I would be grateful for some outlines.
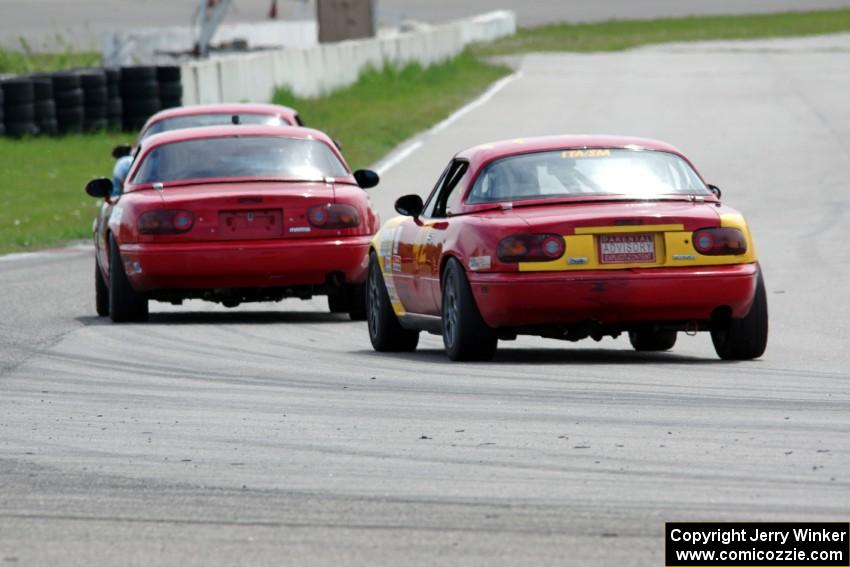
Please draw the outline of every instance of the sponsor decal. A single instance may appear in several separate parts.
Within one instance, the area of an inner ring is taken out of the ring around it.
[[[581,150],[567,150],[562,153],[562,158],[566,159],[591,158],[610,157],[610,149],[583,149]]]
[[[307,233],[311,232],[311,228],[309,227],[290,227],[289,230],[290,233]]]
[[[569,265],[580,265],[587,264],[590,260],[586,257],[569,257],[567,261]]]
[[[674,254],[672,257],[673,260],[688,261],[694,260],[696,259],[695,255],[689,254]]]
[[[392,257],[392,271],[401,273],[402,269],[402,260],[400,255],[394,254]]]

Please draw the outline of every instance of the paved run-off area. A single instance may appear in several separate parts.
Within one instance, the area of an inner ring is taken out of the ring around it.
[[[389,172],[372,196],[385,215],[398,194],[427,191],[453,152],[476,142],[551,133],[617,133],[663,138],[681,147],[751,222],[768,284],[772,339],[764,359],[741,364],[716,361],[708,336],[683,337],[672,354],[635,355],[625,339],[571,344],[528,338],[505,344],[493,364],[449,364],[436,337],[425,337],[416,354],[384,356],[371,352],[365,325],[325,313],[323,300],[225,310],[195,303],[179,308],[157,305],[150,324],[114,326],[93,317],[91,254],[74,250],[0,264],[0,561],[34,564],[299,564],[404,563],[661,565],[664,520],[844,520],[850,510],[850,301],[847,297],[850,147],[848,37],[656,48],[616,54],[531,56],[521,61],[522,74],[486,103],[424,140],[423,146]]]

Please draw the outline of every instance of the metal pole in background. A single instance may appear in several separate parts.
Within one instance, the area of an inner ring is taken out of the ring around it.
[[[196,54],[201,57],[205,57],[209,54],[210,44],[217,29],[223,20],[232,4],[233,0],[200,0],[200,8],[198,14],[198,19],[199,37],[195,49]]]

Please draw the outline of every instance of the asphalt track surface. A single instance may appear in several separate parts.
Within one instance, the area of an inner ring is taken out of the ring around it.
[[[155,307],[149,324],[115,326],[93,316],[91,252],[74,249],[0,263],[0,561],[22,565],[428,564],[661,565],[664,520],[847,520],[850,503],[850,327],[847,175],[850,170],[849,37],[655,48],[619,54],[530,56],[521,61],[521,74],[488,100],[439,131],[425,135],[416,151],[387,172],[373,199],[385,213],[396,195],[427,190],[455,149],[494,139],[567,132],[618,133],[662,138],[677,144],[751,221],[768,285],[772,335],[765,358],[749,363],[718,362],[706,336],[682,337],[671,354],[635,354],[624,339],[572,344],[528,338],[504,345],[492,364],[449,364],[438,337],[426,336],[415,354],[379,355],[371,351],[365,325],[326,313],[323,300],[254,306],[230,311],[201,303]]]
[[[470,16],[497,9],[510,9],[516,12],[520,26],[533,26],[562,21],[579,22],[619,19],[639,19],[701,15],[736,14],[843,8],[850,8],[850,0],[531,0],[376,0],[379,24],[392,26],[409,19],[433,23]],[[130,28],[190,25],[199,2],[194,0],[0,0],[0,45],[19,49],[21,37],[34,49],[63,49],[69,44],[75,47],[100,50],[102,33]],[[227,20],[231,22],[264,20],[268,14],[270,0],[237,0]],[[279,0],[279,17],[285,19],[310,17],[314,12],[313,2],[304,3],[299,0]]]

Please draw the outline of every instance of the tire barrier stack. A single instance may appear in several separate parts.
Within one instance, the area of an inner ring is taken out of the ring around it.
[[[90,132],[105,130],[108,126],[107,113],[108,95],[106,73],[101,69],[90,69],[79,72],[83,94],[83,116],[83,131]]]
[[[164,109],[178,107],[182,105],[183,90],[181,78],[181,68],[176,66],[161,66],[157,68],[157,78],[159,85],[159,95],[161,108]]]
[[[56,111],[56,116],[59,134],[82,133],[85,118],[84,107],[84,93],[82,89],[82,82],[79,74],[72,72],[64,72],[51,75]]]
[[[109,129],[115,131],[120,131],[123,127],[123,107],[120,90],[120,70],[116,69],[105,69],[108,99],[107,106],[107,120]]]
[[[0,81],[0,134],[17,138],[35,135],[59,135],[110,130],[138,131],[149,117],[161,109],[181,106],[183,95],[180,66],[137,66],[118,69],[86,69],[12,78]]]
[[[124,130],[130,131],[141,129],[149,117],[161,109],[159,86],[157,78],[157,68],[149,66],[140,66],[138,67],[126,67],[121,69],[120,90],[124,110],[123,121]]]
[[[54,92],[52,79],[48,76],[33,76],[35,124],[39,134],[54,136],[58,134],[58,124],[56,112],[56,107],[54,99]]]
[[[35,123],[35,110],[34,106],[35,96],[34,87],[32,79],[24,77],[8,79],[2,82],[3,114],[3,120],[5,127],[5,132],[7,136],[18,138],[37,134],[38,130]]]

